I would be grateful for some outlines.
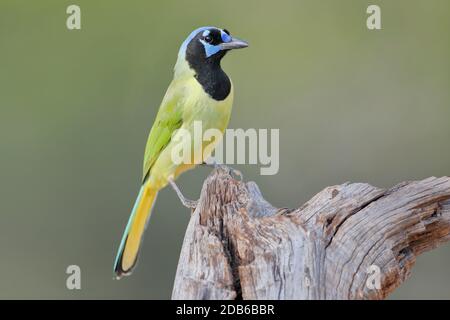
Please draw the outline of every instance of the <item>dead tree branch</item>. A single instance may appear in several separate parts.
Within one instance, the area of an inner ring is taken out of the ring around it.
[[[326,188],[297,210],[277,209],[265,200],[254,182],[245,183],[234,179],[222,170],[215,170],[204,183],[199,202],[188,226],[183,244],[172,295],[174,299],[384,299],[409,276],[417,255],[450,240],[450,178],[446,177],[404,182],[388,190],[380,189],[364,183],[347,183]],[[380,289],[367,285],[371,265],[380,270]]]

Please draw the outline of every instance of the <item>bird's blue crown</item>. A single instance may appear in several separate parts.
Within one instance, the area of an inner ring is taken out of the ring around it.
[[[223,43],[227,43],[232,41],[232,38],[228,32],[219,28],[210,26],[205,26],[207,27],[202,27],[192,31],[182,44],[180,48],[179,53],[185,55],[187,47],[192,40],[201,32],[203,37],[207,37],[211,32],[211,30],[216,30],[220,32],[221,39]],[[199,39],[198,41],[202,43],[205,49],[206,58],[215,54],[221,50],[220,44],[212,44],[205,41],[206,40]]]

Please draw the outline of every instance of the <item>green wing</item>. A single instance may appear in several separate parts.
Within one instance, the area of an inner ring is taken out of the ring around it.
[[[183,113],[182,102],[181,104],[183,90],[181,88],[174,80],[169,87],[162,102],[151,130],[147,142],[145,150],[143,170],[143,181],[146,178],[151,168],[159,155],[169,143],[173,133],[176,129],[180,128],[183,122],[182,117]]]

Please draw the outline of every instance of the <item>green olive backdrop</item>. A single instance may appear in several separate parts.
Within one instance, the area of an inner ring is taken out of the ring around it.
[[[112,264],[122,232],[138,190],[144,146],[159,104],[172,76],[172,71],[180,44],[193,29],[205,25],[225,27],[233,34],[249,41],[250,48],[230,53],[222,65],[235,83],[235,101],[230,128],[280,128],[280,170],[276,176],[261,176],[256,165],[238,166],[245,178],[257,181],[268,200],[278,206],[298,207],[324,187],[349,181],[367,182],[384,188],[402,181],[450,174],[450,2],[446,0],[385,0],[369,1],[361,0],[199,1],[175,1],[1,0],[0,7],[0,298],[169,298],[189,212],[180,203],[172,190],[166,189],[160,193],[151,222],[147,230],[139,264],[132,276],[119,281],[113,280]],[[391,298],[450,298],[450,245],[445,245],[420,257],[410,278]],[[196,198],[209,169],[200,168],[183,175],[179,181],[182,190],[191,198]],[[382,30],[369,31],[366,26],[368,4],[379,4],[382,14]],[[66,289],[66,267],[72,264],[80,265],[82,290]],[[81,6],[81,30],[68,30],[66,9],[71,3]]]

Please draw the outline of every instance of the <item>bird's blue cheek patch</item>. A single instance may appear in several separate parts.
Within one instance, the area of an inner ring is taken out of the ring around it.
[[[211,56],[215,54],[221,50],[219,45],[214,46],[214,45],[209,44],[206,42],[202,40],[200,40],[203,45],[205,49],[206,56],[209,58]]]
[[[231,42],[232,38],[231,36],[224,32],[221,32],[221,35],[222,41],[226,43]]]

